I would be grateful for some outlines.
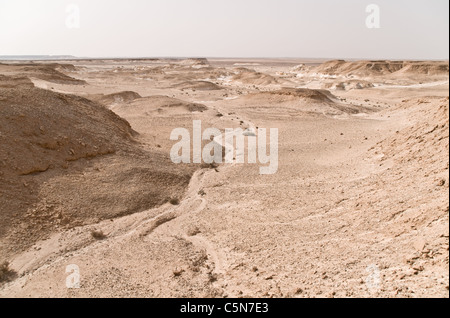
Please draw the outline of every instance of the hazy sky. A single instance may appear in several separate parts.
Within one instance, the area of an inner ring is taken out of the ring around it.
[[[213,0],[0,0],[0,55],[67,55],[101,57],[132,56],[136,57],[189,56],[222,57],[293,57],[422,59],[449,59],[449,0]],[[381,9],[379,29],[369,29],[366,25],[366,6],[372,3],[377,4]],[[74,25],[74,9],[66,11],[71,3],[79,7],[79,28],[67,28]]]

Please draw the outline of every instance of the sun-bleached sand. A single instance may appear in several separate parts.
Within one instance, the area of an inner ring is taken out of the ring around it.
[[[289,59],[119,59],[0,63],[0,264],[0,297],[449,297],[449,155],[449,62],[391,61],[332,61]],[[169,138],[173,129],[180,127],[192,130],[193,120],[201,120],[203,128],[279,128],[278,171],[272,175],[260,175],[258,164],[173,164],[169,155],[174,142]],[[76,265],[80,272],[80,288],[67,288],[67,265]]]

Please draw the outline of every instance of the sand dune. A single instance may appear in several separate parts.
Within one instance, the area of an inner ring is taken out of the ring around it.
[[[34,86],[30,79],[26,77],[22,76],[5,76],[0,74],[0,88],[10,88],[8,89],[16,88],[33,88]]]
[[[327,75],[356,76],[363,77],[376,76],[399,75],[419,75],[431,75],[448,76],[449,68],[449,64],[446,62],[424,62],[402,61],[369,61],[347,62],[343,60],[328,61],[310,71],[312,72]]]
[[[279,84],[279,82],[275,77],[246,68],[239,68],[235,70],[239,73],[235,74],[232,79],[237,82],[244,83],[242,84],[257,85],[262,85]]]
[[[285,114],[282,109],[286,110],[290,116],[304,115],[305,113],[316,114],[322,114],[331,116],[336,115],[355,114],[365,112],[372,112],[371,108],[363,107],[356,107],[352,105],[347,105],[340,102],[337,97],[326,90],[321,90],[297,88],[286,88],[278,90],[251,94],[241,97],[241,98],[247,105],[251,104],[256,106],[247,107],[248,110],[275,113],[281,115]],[[277,105],[276,109],[272,105]]]
[[[201,90],[205,91],[214,90],[218,90],[222,89],[221,87],[216,84],[206,81],[188,81],[176,85],[173,87],[183,90],[187,89],[196,90]]]
[[[143,109],[146,111],[154,111],[159,113],[167,111],[170,112],[201,112],[207,110],[207,107],[201,104],[197,103],[192,103],[177,99],[166,96],[150,96],[141,99],[135,103],[133,103],[130,105],[134,110]]]
[[[19,76],[32,77],[42,80],[54,83],[74,85],[84,85],[87,83],[83,80],[79,80],[71,77],[57,70],[73,70],[75,66],[71,65],[66,65],[54,63],[52,64],[45,64],[33,63],[31,64],[18,64],[12,65],[0,64],[0,71],[4,74]]]
[[[141,97],[138,93],[131,91],[123,91],[125,92],[120,92],[106,95],[98,96],[93,96],[92,98],[99,101],[100,103],[108,105],[116,103],[124,103],[132,101],[141,98]]]
[[[183,65],[198,66],[210,66],[210,64],[206,58],[188,58],[190,59],[183,60],[179,63]]]
[[[144,151],[135,140],[136,134],[127,122],[101,105],[81,97],[56,93],[34,87],[29,79],[1,76],[0,81],[0,124],[1,130],[0,165],[2,220],[0,227],[2,247],[0,252],[4,255],[24,248],[60,228],[95,222],[99,220],[141,211],[167,202],[173,197],[180,196],[189,182],[193,169],[177,169],[165,154]],[[115,165],[123,165],[127,168],[114,172]],[[93,190],[101,189],[102,194]],[[101,169],[93,169],[97,164]],[[78,178],[85,179],[80,184]]]
[[[350,81],[340,82],[331,82],[324,84],[324,87],[328,89],[346,90],[361,89],[363,89],[372,88],[376,86],[372,83],[368,81],[358,80],[348,80]]]

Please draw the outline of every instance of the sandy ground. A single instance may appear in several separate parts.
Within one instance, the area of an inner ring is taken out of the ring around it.
[[[9,166],[25,155],[10,144],[0,153],[3,163],[0,177],[5,181],[1,187],[3,199],[1,213],[6,216],[0,229],[0,261],[8,261],[0,291],[1,297],[449,297],[448,100],[448,62],[353,62],[309,60],[208,60],[190,60],[111,60],[67,61],[70,66],[44,64],[40,66],[0,65],[0,100],[3,112],[13,105],[22,105],[25,99],[10,101],[11,96],[36,96],[50,102],[72,94],[83,99],[66,99],[67,105],[86,110],[69,117],[58,112],[57,102],[52,110],[70,131],[66,133],[70,140],[80,140],[97,146],[85,153],[74,146],[63,146],[65,156],[54,155],[59,149],[35,149],[28,161],[40,160],[29,172],[18,163],[16,171]],[[238,164],[209,167],[202,165],[173,165],[167,157],[174,142],[169,139],[172,129],[180,127],[191,129],[193,120],[201,120],[204,128],[279,128],[279,171],[273,175],[259,175],[259,164]],[[17,123],[14,116],[32,116],[24,113],[3,115],[17,132],[15,143],[21,145],[36,136]],[[80,272],[80,288],[66,288],[66,267],[77,265]],[[88,125],[92,112],[105,119]],[[72,127],[70,121],[77,119],[85,124]],[[64,130],[55,122],[52,133]],[[51,116],[41,123],[45,131]],[[128,126],[113,114],[127,120]]]

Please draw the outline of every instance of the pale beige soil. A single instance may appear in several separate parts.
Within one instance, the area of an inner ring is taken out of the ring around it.
[[[0,263],[8,260],[10,272],[0,284],[1,297],[449,297],[449,251],[448,62],[354,62],[303,60],[194,59],[190,60],[113,60],[67,61],[62,64],[0,65],[0,213]],[[202,165],[174,165],[169,158],[171,130],[180,127],[192,129],[192,120],[202,120],[203,128],[279,128],[279,171],[273,175],[259,175],[259,165],[238,164],[209,167]],[[80,266],[81,289],[66,288],[66,265]],[[93,238],[93,231],[102,231],[104,239]],[[380,284],[369,284],[377,277]],[[168,202],[178,198],[179,205]]]

